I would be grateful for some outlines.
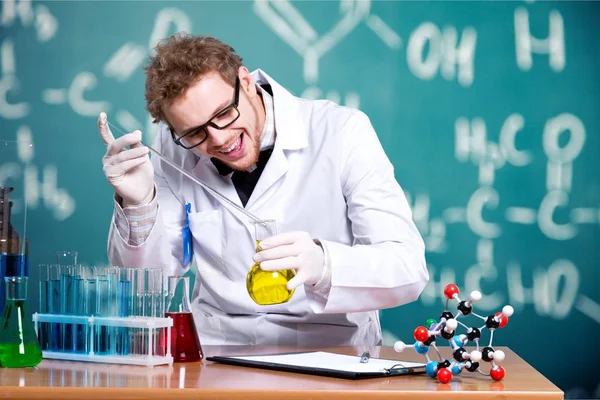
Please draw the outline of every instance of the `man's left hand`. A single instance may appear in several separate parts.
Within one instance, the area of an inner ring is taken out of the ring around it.
[[[324,256],[323,249],[313,241],[312,237],[306,232],[297,231],[299,232],[290,232],[277,235],[268,238],[258,243],[261,251],[255,254],[254,261],[260,264],[261,269],[267,271],[273,271],[291,269],[296,270],[296,275],[287,284],[287,289],[291,290],[303,283],[313,285],[318,282],[322,275],[325,261]]]

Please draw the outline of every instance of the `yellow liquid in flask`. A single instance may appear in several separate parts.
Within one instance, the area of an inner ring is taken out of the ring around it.
[[[290,300],[293,295],[295,290],[289,290],[285,287],[289,280],[295,276],[294,270],[263,271],[260,267],[258,263],[255,263],[248,273],[246,283],[248,293],[255,303],[262,305],[271,305],[284,303]],[[257,251],[261,249],[256,241]]]

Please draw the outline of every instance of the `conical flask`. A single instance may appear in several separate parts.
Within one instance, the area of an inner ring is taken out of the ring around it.
[[[189,295],[189,278],[185,276],[170,276],[168,279],[168,295],[166,312],[166,316],[173,318],[173,326],[171,330],[171,353],[175,362],[191,362],[203,359],[203,352],[197,332],[190,306]]]
[[[33,367],[39,364],[42,359],[42,355],[34,328],[31,315],[27,303],[27,277],[5,277],[6,291],[6,301],[0,328],[0,367]]]
[[[254,302],[260,305],[271,305],[284,303],[290,300],[294,293],[294,290],[288,290],[286,286],[289,280],[294,277],[295,271],[291,269],[275,271],[265,271],[261,269],[258,263],[255,263],[248,272],[246,281],[247,291]],[[254,222],[255,227],[256,241],[256,252],[261,251],[259,242],[277,233],[275,220],[263,220]]]

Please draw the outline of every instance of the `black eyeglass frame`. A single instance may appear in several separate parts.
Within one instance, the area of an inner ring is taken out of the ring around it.
[[[194,128],[184,135],[178,136],[174,133],[174,129],[169,125],[168,126],[170,132],[173,140],[177,145],[189,150],[201,144],[208,139],[208,132],[206,128],[210,126],[216,129],[221,130],[225,129],[235,122],[241,116],[238,108],[239,104],[239,94],[240,82],[239,75],[236,79],[233,102],[218,112],[205,123]],[[232,108],[237,114],[234,119],[229,122],[225,125],[221,126],[214,122],[213,120],[222,116],[231,110]],[[205,137],[195,144],[189,146],[182,142],[182,139],[197,134],[203,131],[205,135]]]

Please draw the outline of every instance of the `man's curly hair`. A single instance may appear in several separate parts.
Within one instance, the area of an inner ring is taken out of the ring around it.
[[[177,34],[159,42],[155,48],[155,55],[150,57],[148,66],[144,67],[146,75],[145,92],[146,108],[152,117],[154,123],[165,121],[163,109],[184,93],[191,86],[209,72],[218,72],[224,81],[234,86],[238,71],[242,63],[242,58],[237,55],[232,47],[212,37]]]

